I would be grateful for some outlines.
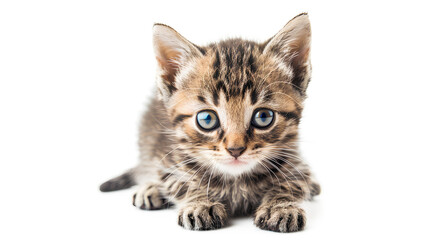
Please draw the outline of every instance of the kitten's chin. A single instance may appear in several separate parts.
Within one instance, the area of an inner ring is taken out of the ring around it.
[[[217,162],[213,166],[218,170],[220,174],[224,174],[229,175],[235,177],[237,177],[245,173],[249,173],[250,172],[254,169],[257,164],[257,161],[248,159],[244,160],[236,159],[228,159],[227,161]]]

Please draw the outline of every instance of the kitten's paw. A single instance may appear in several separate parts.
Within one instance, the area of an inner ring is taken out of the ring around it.
[[[276,231],[277,232],[294,232],[302,230],[305,226],[306,220],[305,211],[295,205],[280,204],[275,206],[260,206],[256,212],[254,221],[255,225],[264,230]]]
[[[199,202],[195,203],[192,203],[180,209],[178,219],[178,224],[183,227],[187,229],[194,230],[211,230],[220,228],[225,225],[227,218],[227,214],[224,205],[219,203],[203,202]]]
[[[138,208],[148,210],[154,210],[166,208],[168,205],[167,201],[162,196],[159,191],[158,186],[155,184],[150,184],[139,188],[135,194],[133,196],[133,205],[137,207]]]

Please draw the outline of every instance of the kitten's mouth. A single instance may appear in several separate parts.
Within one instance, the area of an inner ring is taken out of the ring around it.
[[[238,176],[244,173],[245,172],[249,172],[257,165],[257,161],[255,161],[252,157],[242,156],[238,157],[240,158],[236,158],[225,156],[221,161],[214,165],[223,173],[226,173],[234,176]]]
[[[249,160],[248,158],[244,156],[244,157],[241,156],[237,158],[229,158],[227,162],[226,163],[227,165],[234,166],[241,166],[249,164],[249,162],[250,158]]]
[[[243,165],[247,164],[247,162],[239,160],[239,159],[236,158],[228,162],[229,165],[233,165],[235,166],[239,165]]]

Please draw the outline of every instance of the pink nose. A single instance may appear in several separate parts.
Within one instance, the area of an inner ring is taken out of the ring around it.
[[[236,158],[237,158],[244,152],[246,148],[244,147],[236,147],[232,148],[227,148],[227,149],[231,156],[235,157]]]

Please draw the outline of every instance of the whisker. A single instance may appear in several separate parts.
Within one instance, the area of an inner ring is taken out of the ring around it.
[[[211,177],[213,173],[214,168],[212,168],[209,178],[207,188],[207,198],[209,198],[209,190]]]
[[[291,162],[288,159],[292,158],[300,162],[302,162],[302,160],[299,156],[295,155],[286,152],[284,152],[289,150],[290,149],[280,148],[278,146],[277,150],[272,150],[270,151],[277,155],[278,156],[277,160],[279,160],[285,163],[293,168],[301,177],[304,181],[307,189],[310,193],[310,187],[307,181],[307,178],[309,178],[309,176],[301,171],[300,169]],[[288,170],[288,171],[296,180],[297,178],[289,169],[282,165],[281,166]]]
[[[189,163],[190,163],[197,159],[195,158],[190,158],[192,159],[188,159],[182,162],[178,162],[180,163],[173,165],[175,166],[169,167],[171,168],[175,167],[175,169],[165,177],[165,180],[169,179],[173,174],[175,172],[181,168],[179,167],[181,167],[188,164]]]
[[[289,187],[289,190],[293,193],[292,194],[294,193],[291,191],[292,189],[288,180],[290,180],[290,178],[286,176],[286,174],[282,171],[270,161],[265,160],[267,161],[266,162],[270,164],[274,167],[282,174],[285,179],[285,180]],[[279,184],[280,186],[280,181]]]
[[[203,168],[202,164],[192,176],[191,177],[193,181],[194,176]],[[191,188],[191,187],[189,184],[187,191],[185,195],[185,200],[187,198],[189,191]]]
[[[258,163],[262,165],[267,171],[268,172],[270,177],[272,181],[273,186],[274,188],[275,182],[274,184],[274,179],[272,177],[268,167],[263,164],[263,162],[258,161]]]
[[[304,181],[306,185],[307,189],[310,193],[311,190],[310,189],[309,183],[308,185],[307,178],[309,177],[308,175],[301,172],[294,164],[289,161],[285,159],[280,159],[293,168],[298,172]],[[303,176],[305,175],[306,177]]]
[[[292,83],[293,82],[281,81],[277,81],[273,82],[263,87],[267,88],[272,85],[275,84],[285,84],[290,85],[300,90],[302,90],[302,88],[298,86],[297,85]]]
[[[279,178],[277,176],[271,169],[267,167],[268,170],[271,171],[272,174],[276,177],[279,184],[279,189],[281,184]],[[268,162],[270,161],[267,161],[264,159],[261,160],[264,162],[270,163]]]
[[[188,178],[180,187],[176,192],[174,196],[170,197],[168,201],[170,201],[175,198],[180,191],[183,187],[189,180],[191,178]],[[196,167],[198,166],[194,166],[185,173],[183,174],[182,175],[177,181],[178,182],[180,182],[180,181],[182,178]],[[179,184],[181,183],[178,183]]]

